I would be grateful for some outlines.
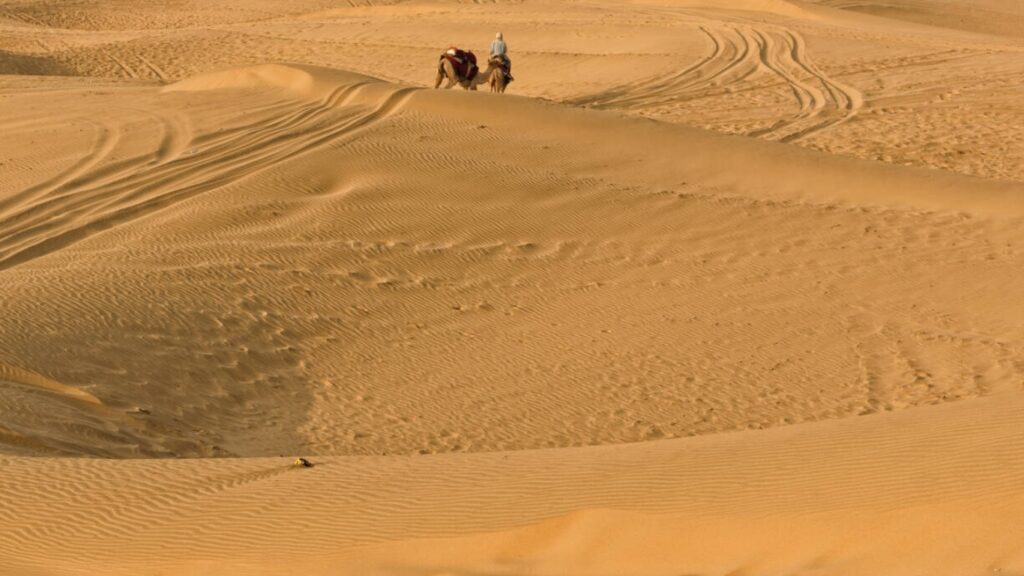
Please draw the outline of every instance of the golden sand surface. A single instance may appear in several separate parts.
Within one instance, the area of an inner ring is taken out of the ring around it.
[[[266,0],[0,0],[0,458],[0,576],[265,574],[530,575],[944,575],[1024,572],[1024,275],[1024,4],[1016,0],[753,0],[277,2]],[[483,54],[499,29],[508,41],[516,79],[505,94],[432,89],[439,53],[452,44]]]

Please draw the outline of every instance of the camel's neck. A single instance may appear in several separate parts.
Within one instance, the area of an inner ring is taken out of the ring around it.
[[[492,65],[488,64],[487,68],[480,70],[471,82],[478,85],[488,82],[495,69]]]

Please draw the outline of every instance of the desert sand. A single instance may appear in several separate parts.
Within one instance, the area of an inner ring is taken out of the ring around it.
[[[1024,5],[1016,0],[696,0],[456,2],[0,0],[0,469],[0,574],[6,576],[262,574],[539,575],[1024,574],[1024,258]],[[452,44],[483,53],[499,29],[508,40],[516,78],[505,95],[430,88],[440,52]]]

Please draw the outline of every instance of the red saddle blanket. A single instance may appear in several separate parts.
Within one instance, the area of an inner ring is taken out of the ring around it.
[[[454,55],[449,52],[444,53],[442,57],[451,63],[457,75],[461,78],[472,80],[477,74],[479,70],[476,57],[472,52],[456,49]]]

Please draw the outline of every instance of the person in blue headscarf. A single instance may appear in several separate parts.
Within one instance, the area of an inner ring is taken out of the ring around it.
[[[497,60],[503,63],[508,80],[512,80],[511,71],[511,61],[508,55],[508,49],[501,32],[498,32],[491,44],[490,49],[490,58],[492,61]]]

